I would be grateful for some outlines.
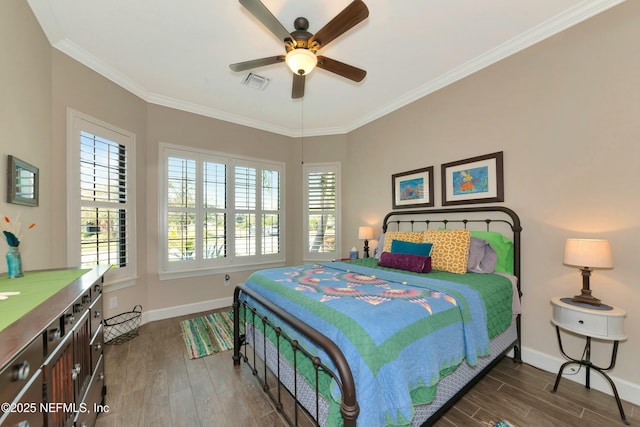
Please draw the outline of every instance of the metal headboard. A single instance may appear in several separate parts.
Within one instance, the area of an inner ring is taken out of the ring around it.
[[[518,215],[511,209],[501,206],[482,206],[480,207],[467,207],[393,211],[388,213],[384,218],[382,228],[384,232],[397,230],[402,231],[421,231],[425,229],[464,229],[490,231],[499,231],[514,242],[514,274],[518,279],[518,287],[521,296],[521,233],[522,229]]]

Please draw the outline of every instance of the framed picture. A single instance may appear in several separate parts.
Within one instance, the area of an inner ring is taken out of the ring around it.
[[[17,204],[28,206],[38,206],[39,200],[39,169],[36,167],[11,155],[8,156],[7,181],[7,202]]]
[[[392,175],[392,185],[393,209],[404,208],[427,207],[433,207],[434,203],[433,190],[434,192],[433,175],[433,166]]]
[[[443,164],[441,168],[442,190],[442,206],[465,204],[497,202],[504,202],[503,172],[503,152],[499,152]]]

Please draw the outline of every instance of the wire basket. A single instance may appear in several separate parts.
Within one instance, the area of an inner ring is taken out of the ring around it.
[[[105,327],[104,340],[104,344],[121,344],[130,340],[137,336],[141,320],[142,309],[142,305],[136,305],[132,311],[119,314],[103,320],[103,323]]]

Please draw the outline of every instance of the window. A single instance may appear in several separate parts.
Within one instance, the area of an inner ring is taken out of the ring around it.
[[[304,200],[304,216],[305,260],[330,260],[339,256],[340,248],[340,167],[339,163],[324,163],[320,164],[304,164],[305,189]]]
[[[284,261],[283,239],[280,226],[283,222],[283,164],[250,159],[170,145],[161,144],[162,175],[160,188],[162,240],[160,254],[161,277],[166,278],[204,274],[220,269],[225,271],[244,270],[255,265],[281,265]]]
[[[69,158],[68,179],[70,206],[68,217],[69,265],[80,265],[85,269],[100,264],[113,266],[107,276],[107,285],[115,283],[127,284],[136,277],[135,228],[135,204],[133,175],[129,167],[134,163],[135,135],[69,109]]]

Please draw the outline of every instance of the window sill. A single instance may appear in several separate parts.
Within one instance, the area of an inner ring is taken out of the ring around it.
[[[170,280],[191,277],[195,277],[243,271],[282,267],[286,265],[284,261],[260,263],[242,265],[228,265],[210,268],[193,269],[176,271],[159,271],[159,280]]]

